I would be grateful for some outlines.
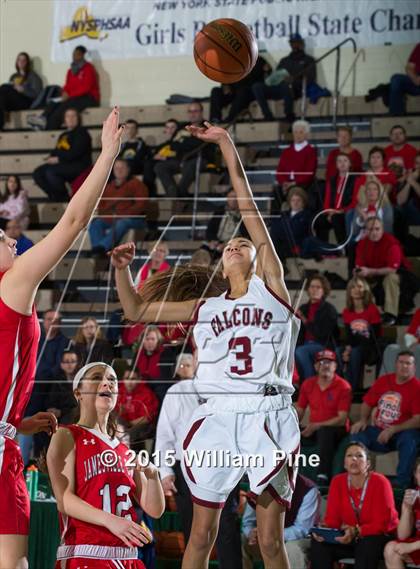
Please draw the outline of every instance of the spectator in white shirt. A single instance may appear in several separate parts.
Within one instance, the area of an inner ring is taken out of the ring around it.
[[[188,541],[191,529],[193,508],[191,495],[182,473],[180,462],[182,458],[182,441],[191,416],[194,410],[203,402],[196,391],[194,384],[195,363],[192,354],[182,354],[178,357],[176,371],[180,380],[169,388],[164,397],[157,424],[155,451],[160,458],[160,474],[163,488],[166,496],[174,495],[186,543]],[[241,569],[241,548],[239,528],[237,516],[238,496],[235,489],[228,498],[222,511],[218,536],[216,542],[217,556],[220,569]]]

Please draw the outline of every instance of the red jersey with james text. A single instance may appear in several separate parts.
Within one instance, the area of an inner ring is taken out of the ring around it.
[[[133,476],[133,469],[127,467],[127,463],[130,457],[128,447],[117,439],[110,439],[98,431],[82,427],[78,425],[68,425],[75,442],[75,493],[83,500],[92,506],[106,512],[136,521],[136,515],[133,502],[136,498],[136,488]],[[64,559],[73,557],[110,558],[128,559],[137,557],[137,548],[127,548],[123,542],[104,527],[93,525],[65,515],[62,518],[62,543],[58,549],[57,558]]]

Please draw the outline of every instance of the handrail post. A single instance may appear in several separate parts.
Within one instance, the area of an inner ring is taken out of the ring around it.
[[[192,216],[191,233],[191,237],[193,241],[195,237],[196,225],[196,221],[198,205],[198,198],[200,182],[201,161],[202,159],[201,152],[199,152],[197,156],[195,172],[194,188],[193,205]]]
[[[336,57],[335,78],[335,82],[333,100],[333,126],[336,127],[337,117],[338,104],[339,88],[339,84],[340,62],[340,47],[338,47],[336,51],[337,55]]]
[[[306,95],[307,79],[305,74],[303,77],[302,84],[301,103],[301,120],[305,120],[306,102]]]

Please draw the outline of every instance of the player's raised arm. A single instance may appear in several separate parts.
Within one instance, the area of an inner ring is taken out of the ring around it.
[[[116,270],[116,282],[119,298],[123,308],[125,317],[134,322],[156,322],[160,321],[169,322],[179,322],[191,320],[196,306],[200,299],[189,300],[184,302],[151,302],[145,303],[135,289],[130,269],[130,265],[134,258],[135,252],[135,247],[134,243],[126,243],[117,247],[112,251],[111,258],[112,263]]]
[[[95,164],[92,171],[80,189],[67,206],[65,212],[55,227],[50,231],[46,237],[15,260],[13,266],[4,277],[2,284],[2,297],[8,306],[20,312],[30,313],[35,294],[40,283],[68,251],[82,229],[87,226],[101,196],[116,156],[118,155],[123,127],[119,125],[119,113],[118,108],[114,108],[104,123],[102,133],[102,151]]]
[[[272,242],[265,224],[253,198],[252,192],[242,164],[234,144],[228,132],[223,128],[214,126],[206,122],[203,128],[191,126],[187,128],[193,135],[206,142],[212,142],[219,145],[228,169],[232,185],[236,194],[241,215],[246,228],[257,251],[258,271],[266,283],[286,302],[291,302],[284,280],[283,267]]]

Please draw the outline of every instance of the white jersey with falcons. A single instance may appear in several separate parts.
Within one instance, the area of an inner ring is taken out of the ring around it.
[[[198,363],[197,376],[194,383],[199,394],[206,398],[213,394],[234,393],[232,394],[263,393],[265,385],[275,385],[282,388],[289,393],[293,393],[292,378],[294,362],[294,352],[300,325],[300,321],[289,306],[270,290],[258,276],[253,275],[250,281],[247,293],[238,299],[231,299],[228,292],[218,297],[208,299],[201,304],[197,311],[194,329],[194,337],[198,350]]]

